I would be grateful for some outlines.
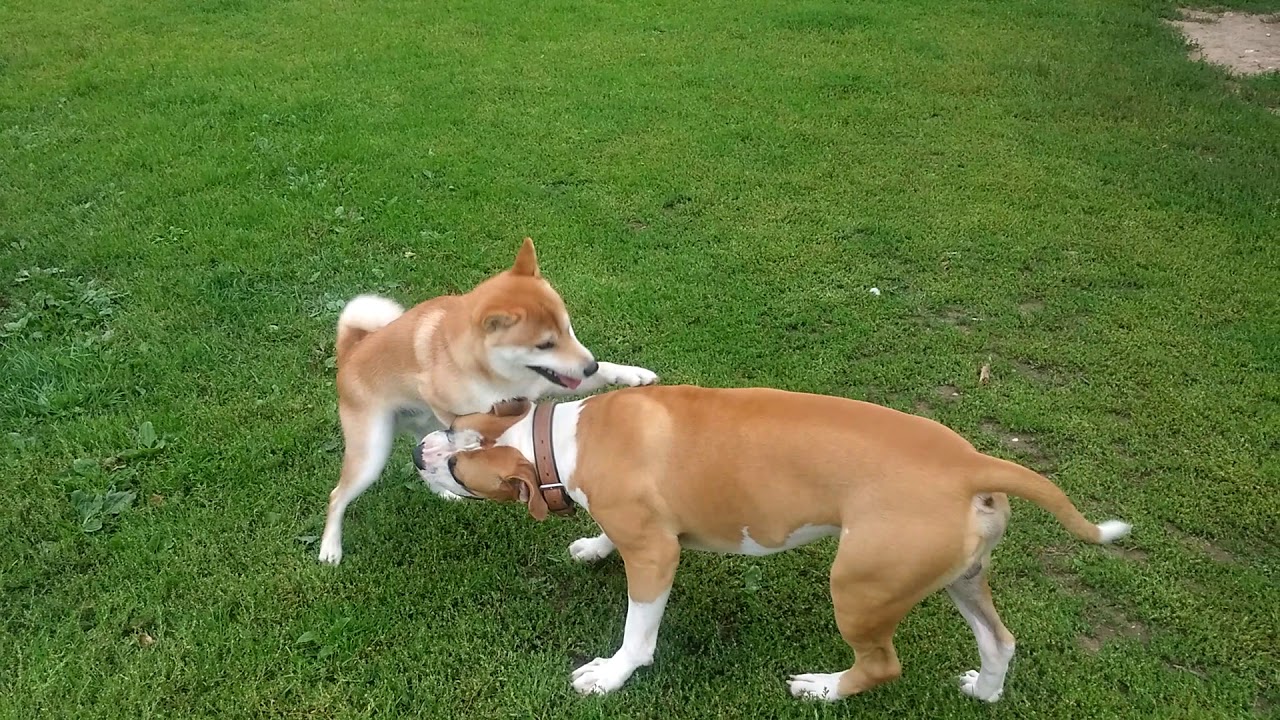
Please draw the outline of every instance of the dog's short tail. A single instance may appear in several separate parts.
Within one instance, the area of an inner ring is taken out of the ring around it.
[[[355,346],[359,342],[369,334],[389,324],[404,313],[404,309],[398,304],[390,299],[374,295],[360,295],[348,302],[339,317],[337,327],[336,351],[338,362],[342,363],[345,358]]]
[[[1132,528],[1130,524],[1117,520],[1111,520],[1095,525],[1085,518],[1061,489],[1039,474],[1016,463],[980,454],[980,459],[969,474],[969,488],[972,494],[987,492],[1001,492],[1017,496],[1033,502],[1054,515],[1069,532],[1081,540],[1096,544],[1105,544],[1127,536]]]

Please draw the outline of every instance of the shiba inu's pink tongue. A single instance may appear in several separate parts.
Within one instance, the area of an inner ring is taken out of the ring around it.
[[[569,389],[576,389],[580,385],[582,381],[578,379],[565,376],[561,375],[561,379],[565,387]]]

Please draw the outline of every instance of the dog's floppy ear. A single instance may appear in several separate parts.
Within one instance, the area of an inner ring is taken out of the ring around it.
[[[515,467],[511,474],[504,478],[511,486],[520,502],[525,503],[531,516],[536,520],[541,521],[546,519],[549,509],[539,488],[539,482],[534,467],[526,461],[520,461]]]
[[[518,253],[514,264],[511,270],[511,274],[519,276],[540,277],[536,254],[532,238],[526,236]]]

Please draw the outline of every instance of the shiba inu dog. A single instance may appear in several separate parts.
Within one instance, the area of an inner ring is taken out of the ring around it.
[[[462,295],[438,297],[405,310],[389,299],[368,295],[356,297],[343,309],[338,322],[336,347],[339,412],[345,446],[340,480],[331,495],[318,559],[335,565],[342,559],[342,525],[345,508],[377,479],[389,457],[398,413],[428,410],[443,427],[460,415],[489,411],[497,404],[514,399],[534,399],[550,394],[585,394],[609,385],[644,385],[656,382],[657,374],[643,368],[601,362],[576,338],[562,298],[540,274],[533,241],[526,237],[513,266]]]

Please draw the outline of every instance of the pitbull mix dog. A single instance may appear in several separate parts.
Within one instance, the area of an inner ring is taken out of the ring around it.
[[[835,701],[900,677],[901,667],[891,638],[904,615],[927,595],[945,587],[975,634],[982,667],[959,676],[962,693],[991,703],[999,699],[1015,644],[994,608],[987,579],[991,552],[1004,533],[1010,512],[1006,493],[1028,499],[1052,513],[1074,536],[1089,543],[1107,543],[1127,535],[1130,525],[1114,520],[1096,526],[1084,518],[1059,488],[1028,468],[980,453],[960,435],[931,420],[860,401],[766,389],[707,389],[682,385],[621,390],[507,416],[477,415],[457,418],[450,430],[432,433],[419,444],[416,461],[425,480],[437,489],[465,497],[522,502],[537,520],[550,510],[569,511],[575,502],[590,513],[603,533],[571,543],[569,553],[580,562],[597,561],[617,549],[625,565],[629,599],[622,646],[613,656],[594,659],[573,672],[572,683],[580,693],[607,693],[619,688],[637,668],[652,663],[657,634],[682,547],[759,556],[791,549],[826,535],[840,538],[829,580],[837,624],[856,657],[845,671],[792,675],[791,695]]]
[[[336,347],[339,412],[345,446],[340,481],[331,493],[318,559],[335,565],[342,559],[342,523],[346,507],[378,478],[388,458],[398,413],[429,410],[443,427],[460,415],[485,412],[500,402],[520,398],[533,399],[550,394],[589,393],[611,384],[632,386],[656,382],[657,376],[647,369],[596,361],[592,353],[577,340],[563,302],[549,283],[540,276],[533,240],[526,237],[512,268],[486,280],[465,295],[437,297],[405,311],[390,299],[368,295],[356,297],[343,309],[338,322]]]

